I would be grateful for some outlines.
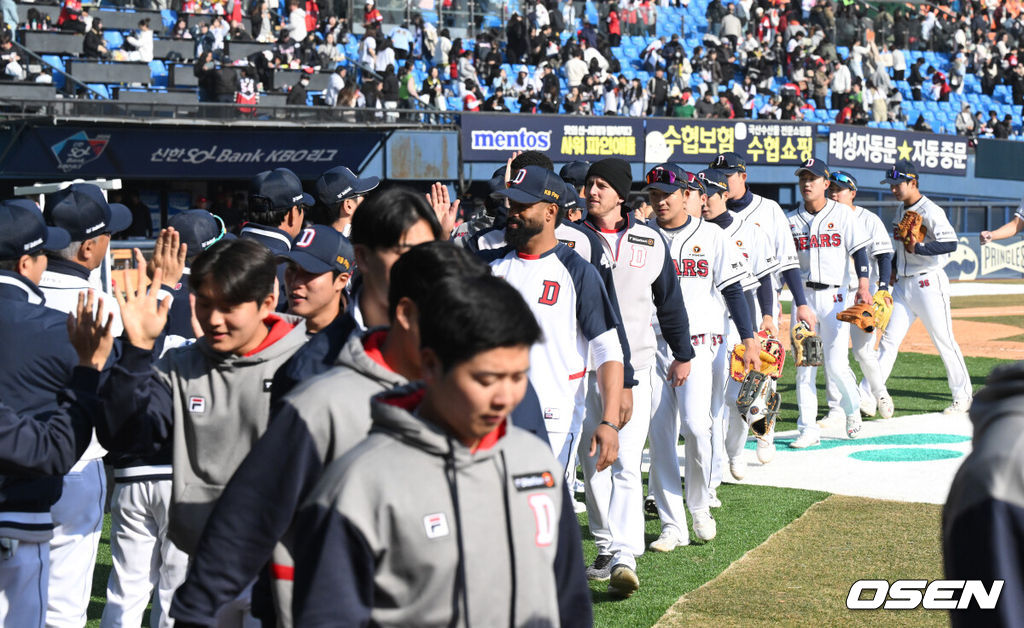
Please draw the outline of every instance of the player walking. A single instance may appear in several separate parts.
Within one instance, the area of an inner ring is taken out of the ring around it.
[[[589,523],[600,553],[588,571],[588,579],[595,580],[610,579],[609,592],[626,598],[639,588],[635,558],[644,552],[644,526],[640,467],[651,416],[652,384],[657,343],[651,321],[656,313],[662,334],[671,351],[672,358],[667,377],[674,382],[684,382],[689,372],[689,360],[693,357],[686,311],[667,246],[656,229],[635,221],[631,212],[624,212],[622,206],[628,195],[631,183],[630,164],[618,159],[606,159],[591,165],[586,177],[587,218],[582,225],[597,236],[607,258],[612,260],[612,273],[630,350],[634,386],[623,391],[632,409],[631,420],[619,431],[619,456],[610,469],[598,473],[594,458],[582,456]],[[587,394],[587,410],[581,442],[585,443],[601,423],[602,407],[593,372]],[[656,168],[647,179],[663,189],[678,190],[675,173]]]
[[[837,385],[840,395],[840,405],[846,416],[846,430],[849,438],[855,438],[861,428],[858,393],[854,376],[849,366],[848,351],[850,339],[849,325],[836,320],[836,314],[845,308],[846,286],[841,283],[852,254],[858,279],[857,302],[869,303],[873,300],[868,288],[868,271],[867,250],[870,240],[853,213],[825,196],[830,184],[830,172],[826,163],[817,159],[806,160],[796,171],[804,206],[787,214],[800,261],[801,275],[808,290],[808,301],[819,321],[818,330],[823,345],[826,376]],[[805,448],[820,443],[820,429],[817,424],[817,395],[815,387],[816,366],[798,366],[796,380],[799,437],[788,446],[792,448]]]
[[[955,250],[958,244],[957,235],[942,209],[919,191],[919,175],[913,163],[902,159],[889,169],[882,183],[886,183],[905,211],[914,211],[921,215],[925,232],[924,239],[919,241],[911,237],[896,247],[896,275],[892,316],[880,343],[879,363],[884,379],[888,378],[898,354],[899,346],[914,320],[921,318],[945,366],[948,383],[954,402],[943,410],[944,414],[968,411],[972,398],[971,381],[961,352],[953,334],[949,302],[950,294],[948,278],[943,270],[949,253]],[[861,382],[862,391],[867,388],[867,382]]]
[[[747,347],[745,355],[749,367],[755,367],[759,351],[753,341],[753,326],[740,283],[747,272],[737,248],[727,241],[721,229],[701,218],[701,209],[706,200],[704,184],[695,176],[671,164],[663,164],[648,173],[648,180],[670,186],[649,186],[649,196],[659,230],[667,240],[680,287],[685,295],[694,355],[689,376],[684,384],[678,387],[668,386],[667,370],[670,360],[664,344],[660,344],[658,354],[659,376],[652,378],[657,384],[650,430],[650,491],[654,496],[662,526],[662,534],[649,546],[653,551],[667,552],[689,542],[682,497],[677,449],[680,428],[685,439],[686,504],[693,518],[694,533],[700,540],[709,541],[717,535],[717,525],[710,513],[712,496],[711,485],[713,362],[717,348],[724,343],[724,301]],[[713,194],[724,195],[726,186],[707,189]],[[672,185],[677,189],[667,194]]]
[[[855,215],[870,239],[868,250],[869,256],[877,263],[869,265],[869,288],[877,285],[877,289],[888,292],[892,269],[893,249],[889,233],[878,216],[853,203],[857,194],[857,181],[851,174],[841,171],[832,171],[830,178],[829,194],[834,201],[852,208]],[[887,390],[878,362],[878,355],[874,348],[874,334],[866,332],[852,324],[850,331],[853,352],[871,390],[861,392],[860,409],[865,416],[874,416],[877,410],[884,419],[892,418],[894,410],[893,401]],[[848,266],[847,273],[849,280],[846,306],[854,305],[854,291],[858,288],[854,269]],[[839,391],[832,381],[827,381],[829,408],[839,408]],[[891,307],[891,296],[887,301]]]

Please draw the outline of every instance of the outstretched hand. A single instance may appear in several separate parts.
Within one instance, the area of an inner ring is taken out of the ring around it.
[[[172,226],[161,230],[155,244],[153,256],[149,266],[150,275],[158,269],[163,270],[163,281],[172,287],[179,283],[185,267],[187,252],[187,244],[180,241],[180,235]],[[141,254],[137,251],[136,252],[137,259]]]
[[[125,331],[131,344],[142,349],[152,349],[167,323],[168,314],[172,299],[168,298],[158,301],[157,296],[163,281],[163,270],[158,268],[153,271],[153,279],[149,286],[145,288],[147,264],[140,251],[135,249],[137,264],[134,281],[130,271],[124,274],[126,284],[124,293],[119,289],[115,289],[115,296],[121,311],[121,316]]]
[[[112,350],[113,344],[112,326],[114,317],[113,312],[104,312],[104,302],[100,300],[96,303],[95,291],[91,290],[79,292],[76,310],[67,316],[67,328],[69,339],[79,358],[79,365],[97,370],[102,370]]]
[[[446,186],[439,182],[435,182],[432,186],[430,192],[426,195],[428,201],[432,207],[441,225],[443,233],[450,236],[459,225],[457,219],[460,199],[456,199],[453,203],[450,199],[450,195]]]

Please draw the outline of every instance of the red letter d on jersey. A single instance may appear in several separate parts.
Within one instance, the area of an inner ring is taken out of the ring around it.
[[[538,301],[540,304],[549,305],[554,305],[557,301],[560,289],[559,283],[554,281],[545,280],[543,283],[543,290],[542,295]]]

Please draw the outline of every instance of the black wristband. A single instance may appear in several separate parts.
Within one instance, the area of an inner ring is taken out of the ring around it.
[[[605,425],[610,427],[616,431],[616,432],[620,432],[621,427],[611,422],[606,420],[602,420],[599,425]]]

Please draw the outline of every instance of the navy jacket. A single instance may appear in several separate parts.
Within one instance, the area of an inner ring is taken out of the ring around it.
[[[264,245],[274,254],[278,255],[289,252],[291,248],[292,238],[284,230],[254,223],[247,223],[242,229],[238,237],[254,240]],[[280,263],[277,268],[277,275],[279,283],[279,298],[277,308],[277,312],[284,312],[288,309],[287,292],[284,275],[287,263]]]

